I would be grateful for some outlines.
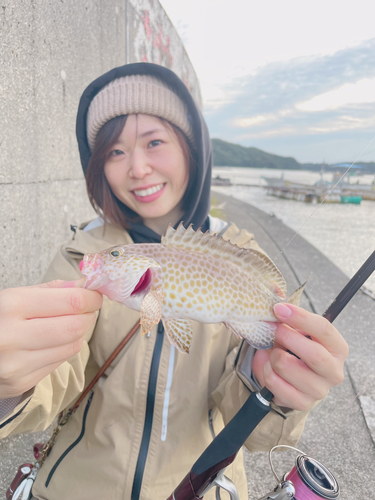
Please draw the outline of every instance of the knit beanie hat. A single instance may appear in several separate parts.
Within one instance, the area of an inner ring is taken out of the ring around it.
[[[95,142],[96,136],[103,125],[112,118],[122,115],[135,114],[144,114],[161,117],[179,128],[186,136],[194,148],[194,137],[192,124],[188,118],[188,110],[186,104],[162,81],[150,75],[140,74],[126,76],[115,79],[103,88],[93,99],[89,107],[87,118],[87,136],[90,149],[92,152]]]

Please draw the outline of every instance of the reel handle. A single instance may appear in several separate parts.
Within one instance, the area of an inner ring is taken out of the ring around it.
[[[295,492],[294,484],[290,481],[283,481],[277,485],[275,489],[259,499],[260,500],[290,500],[294,498]]]

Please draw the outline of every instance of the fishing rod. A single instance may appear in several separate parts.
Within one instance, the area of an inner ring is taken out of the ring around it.
[[[224,428],[214,439],[194,464],[191,469],[167,500],[194,500],[201,499],[211,488],[216,486],[225,490],[229,493],[231,500],[239,500],[237,490],[233,482],[223,475],[225,468],[233,462],[238,452],[254,429],[271,410],[272,392],[265,387],[261,391],[252,393],[238,412]],[[334,499],[338,498],[338,485],[330,472],[319,462],[304,455],[297,459],[295,468],[278,485],[274,490],[260,500],[272,499],[277,500],[290,499],[294,497],[297,486],[303,494],[303,498],[311,498],[306,495],[306,491],[313,491],[316,499],[323,498]],[[323,314],[326,319],[332,323],[365,282],[375,270],[375,250],[341,291]]]
[[[373,252],[361,267],[350,280],[323,314],[326,319],[332,323],[334,320],[347,304],[371,275],[375,269],[375,250]]]

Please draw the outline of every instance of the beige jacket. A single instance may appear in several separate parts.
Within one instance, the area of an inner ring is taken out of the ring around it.
[[[233,370],[238,347],[238,339],[229,333],[222,324],[205,325],[196,323],[190,355],[180,353],[154,328],[149,338],[136,334],[95,386],[92,396],[86,398],[59,434],[56,443],[38,475],[33,490],[33,496],[40,500],[76,500],[130,499],[134,481],[141,486],[140,495],[141,500],[162,500],[168,497],[212,439],[208,417],[209,409],[213,408],[215,433],[234,415],[249,396],[249,390]],[[47,428],[62,409],[69,407],[137,320],[140,314],[105,298],[94,331],[88,333],[82,350],[41,381],[0,425],[0,438],[17,433],[37,431]],[[125,231],[108,226],[104,234],[101,226],[85,232],[83,225],[70,240],[63,245],[42,280],[64,279],[71,280],[80,276],[79,264],[84,253],[99,251],[113,245],[133,242]],[[306,412],[288,411],[286,420],[272,410],[249,438],[246,445],[251,451],[266,450],[278,443],[295,445],[303,429]],[[247,498],[247,486],[241,452],[225,473],[237,484],[241,500]],[[251,234],[232,225],[223,236],[243,247],[256,245]],[[159,366],[153,358],[156,343],[161,346]],[[153,402],[155,408],[145,427],[146,408],[152,408]],[[157,380],[154,396],[147,394],[153,381]],[[208,500],[214,498],[214,489],[204,497]]]

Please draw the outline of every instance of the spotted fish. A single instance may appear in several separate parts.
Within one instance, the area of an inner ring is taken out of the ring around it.
[[[190,319],[205,323],[224,323],[228,330],[258,349],[267,349],[273,345],[277,321],[273,313],[273,306],[280,301],[298,304],[305,284],[287,298],[280,297],[286,295],[286,283],[277,267],[265,254],[257,250],[241,248],[209,232],[194,231],[191,226],[186,230],[181,223],[176,231],[170,226],[159,244],[132,244],[116,246],[96,254],[86,254],[79,267],[86,277],[85,288],[99,291],[110,298],[140,312],[142,334],[148,333],[161,319],[170,342],[180,351],[189,352],[192,340],[192,327]]]

